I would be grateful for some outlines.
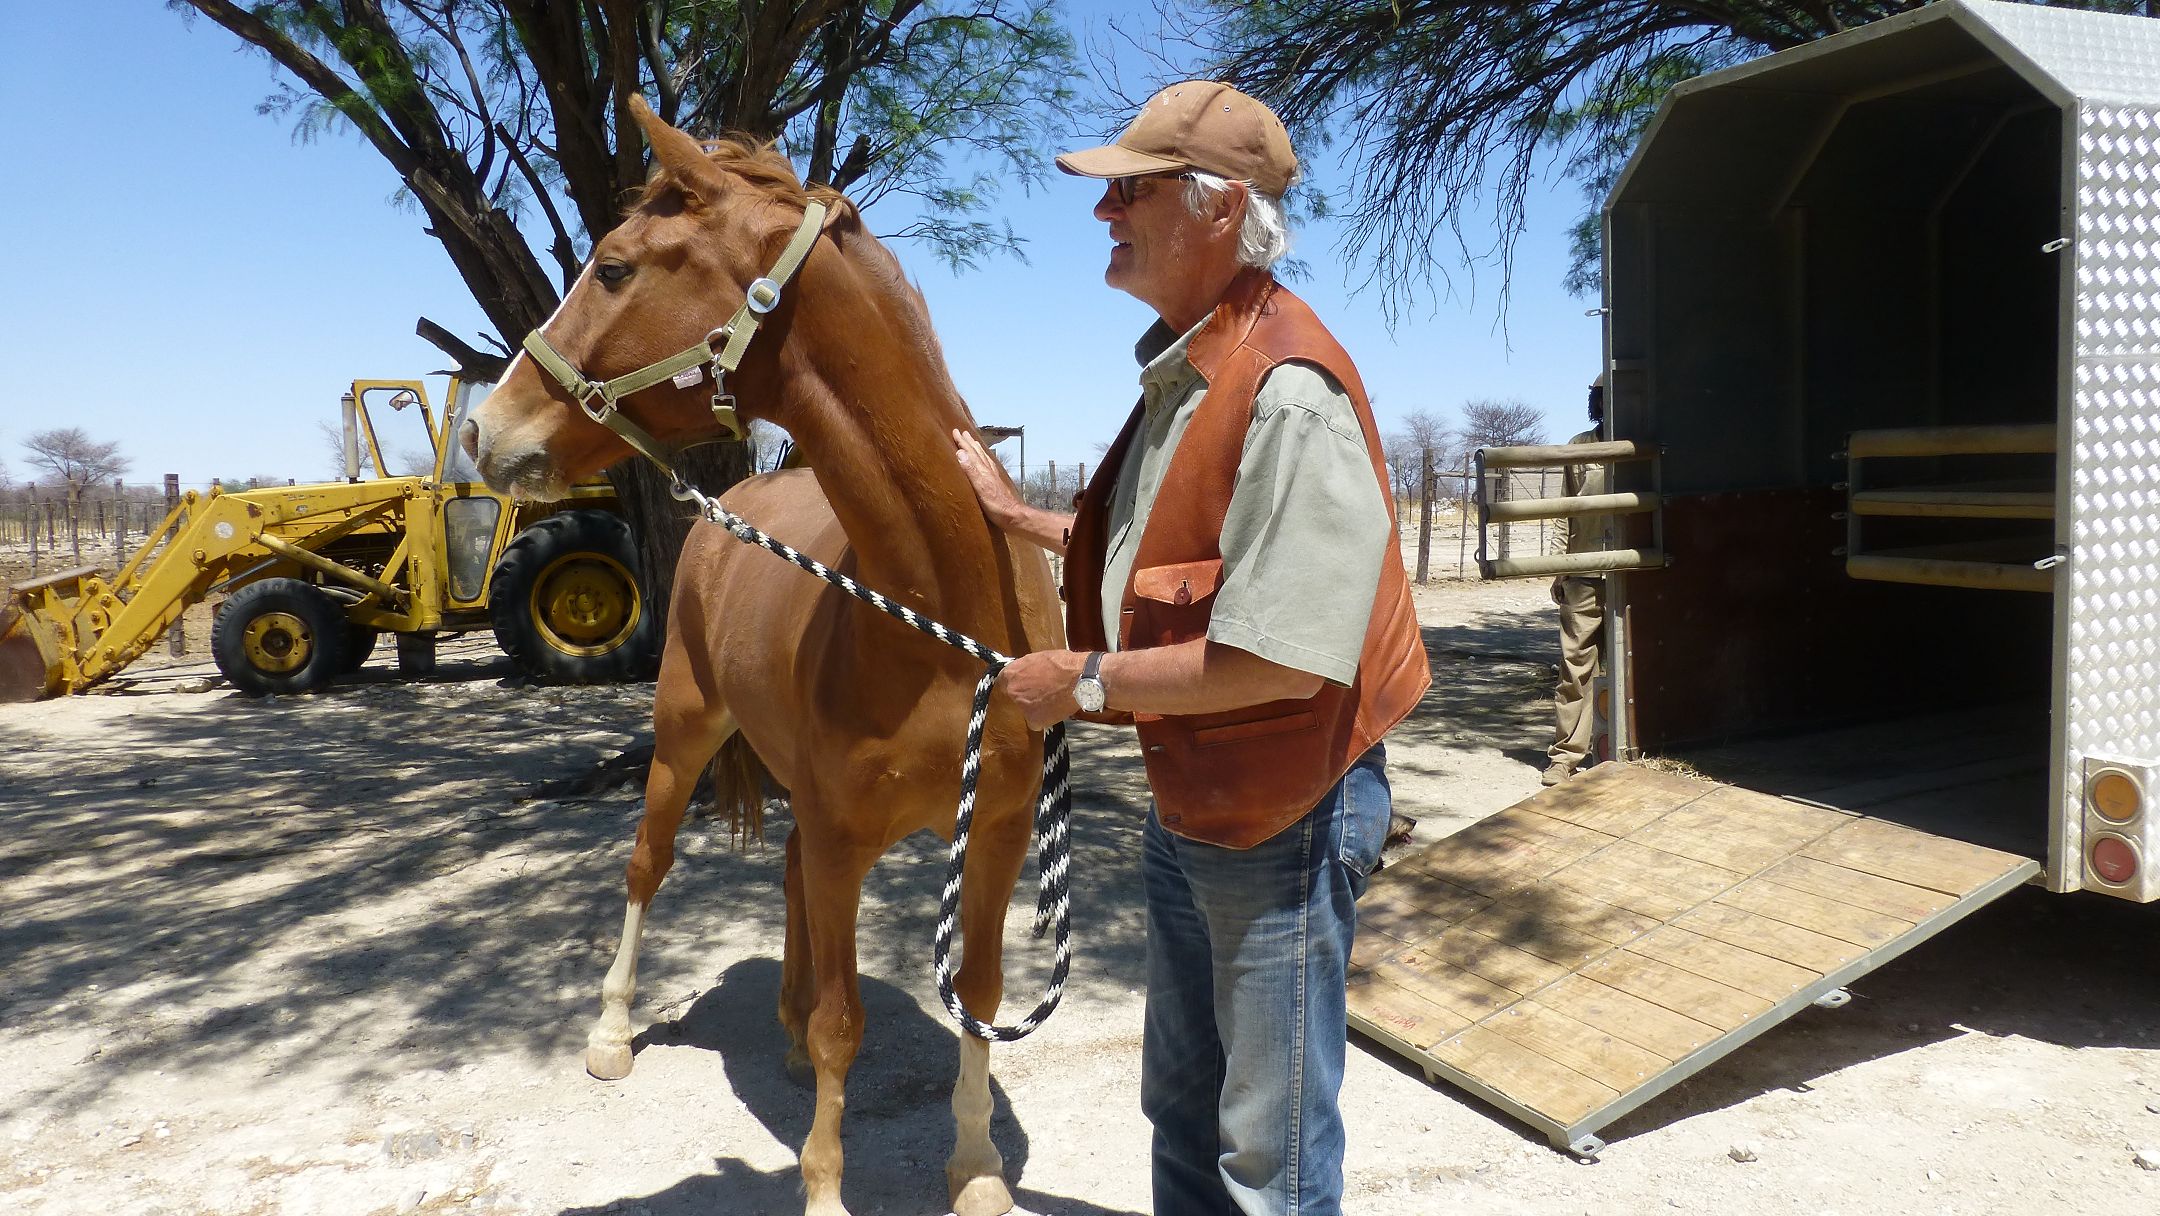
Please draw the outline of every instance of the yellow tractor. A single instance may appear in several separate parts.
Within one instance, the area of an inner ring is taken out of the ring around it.
[[[454,439],[472,402],[471,386],[452,378],[439,427],[418,380],[359,380],[343,400],[343,480],[322,484],[188,493],[129,561],[111,578],[93,566],[67,570],[13,586],[0,606],[0,702],[87,690],[143,654],[190,606],[222,592],[210,640],[217,665],[234,687],[251,694],[309,692],[362,665],[385,631],[397,635],[400,665],[409,675],[431,672],[436,634],[492,628],[498,643],[525,674],[545,682],[584,684],[649,676],[659,645],[648,598],[637,577],[633,543],[613,490],[603,480],[579,485],[558,504],[513,501],[483,485]],[[369,407],[417,408],[430,450],[404,459],[429,470],[395,476]]]

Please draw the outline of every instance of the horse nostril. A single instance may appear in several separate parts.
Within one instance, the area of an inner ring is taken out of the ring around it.
[[[477,421],[469,419],[462,424],[459,435],[459,445],[470,459],[477,463],[479,456],[480,433]]]

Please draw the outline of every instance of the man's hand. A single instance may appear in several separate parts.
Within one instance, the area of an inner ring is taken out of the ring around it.
[[[1006,479],[997,472],[997,463],[972,432],[955,428],[952,433],[958,463],[971,485],[987,516],[1001,527],[1007,527],[1023,505]]]
[[[951,432],[956,460],[975,493],[987,518],[1000,530],[1030,542],[1053,553],[1063,554],[1072,523],[1072,515],[1031,508],[1020,499],[998,464],[971,431],[956,429]]]
[[[995,686],[1019,705],[1031,729],[1041,730],[1072,716],[1079,708],[1073,691],[1083,669],[1086,655],[1068,650],[1045,650],[1022,655],[1002,670]]]

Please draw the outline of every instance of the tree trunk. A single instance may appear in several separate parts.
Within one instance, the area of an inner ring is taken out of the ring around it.
[[[623,512],[631,526],[639,558],[638,574],[651,599],[650,607],[661,630],[665,629],[671,591],[682,546],[697,518],[694,505],[674,499],[669,478],[643,458],[634,458],[615,465],[606,472],[621,501]],[[751,472],[751,445],[745,440],[700,445],[678,454],[676,463],[686,480],[715,497]]]

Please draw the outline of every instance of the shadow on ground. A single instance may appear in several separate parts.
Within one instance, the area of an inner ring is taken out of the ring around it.
[[[906,1049],[906,1045],[950,1041],[951,1029],[910,993],[868,977],[861,984],[867,1027],[863,1049],[849,1077],[843,1199],[858,1216],[876,1213],[932,1213],[945,1211],[943,1164],[951,1149],[952,1053]],[[673,1020],[655,1023],[633,1046],[660,1043],[715,1052],[723,1062],[730,1092],[775,1139],[799,1146],[809,1134],[813,1114],[812,1093],[789,1079],[782,1065],[786,1039],[772,1015],[781,970],[775,960],[757,958],[730,966],[713,987]],[[716,1158],[711,1168],[649,1196],[626,1195],[608,1204],[566,1209],[565,1216],[642,1208],[656,1216],[716,1213],[797,1214],[802,1208],[801,1178],[796,1167],[764,1172],[737,1158]],[[993,1071],[991,1136],[1005,1158],[1006,1176],[1022,1209],[1045,1216],[1121,1216],[1121,1212],[1075,1199],[1029,1191],[1024,1182],[1031,1145]]]
[[[27,729],[0,759],[1,1022],[24,1034],[101,1028],[79,1063],[30,1100],[62,1111],[89,1103],[139,1069],[271,1071],[324,1065],[355,1084],[463,1064],[476,1046],[558,1060],[576,1054],[621,923],[621,873],[641,810],[634,790],[570,800],[520,800],[533,783],[583,772],[641,738],[650,709],[651,685],[574,688],[360,681],[305,698],[250,699],[226,693],[101,704],[96,732],[71,732],[56,746]],[[1135,864],[1144,797],[1130,743],[1112,731],[1077,730],[1074,910],[1078,947],[1069,1001],[1094,981],[1134,987],[1144,968]],[[781,813],[760,850],[731,852],[723,830],[689,829],[646,936],[648,960],[728,937],[775,958],[783,935]],[[925,833],[896,846],[864,886],[862,973],[931,994],[928,960],[945,846]],[[1030,1005],[1048,969],[1048,945],[1025,939],[1026,915],[1014,915],[1007,1008]],[[768,999],[751,1020],[762,1034],[774,1019]],[[649,1018],[661,993],[648,989],[635,1016]],[[39,706],[5,711],[32,728]],[[1015,906],[1032,905],[1032,871]]]

